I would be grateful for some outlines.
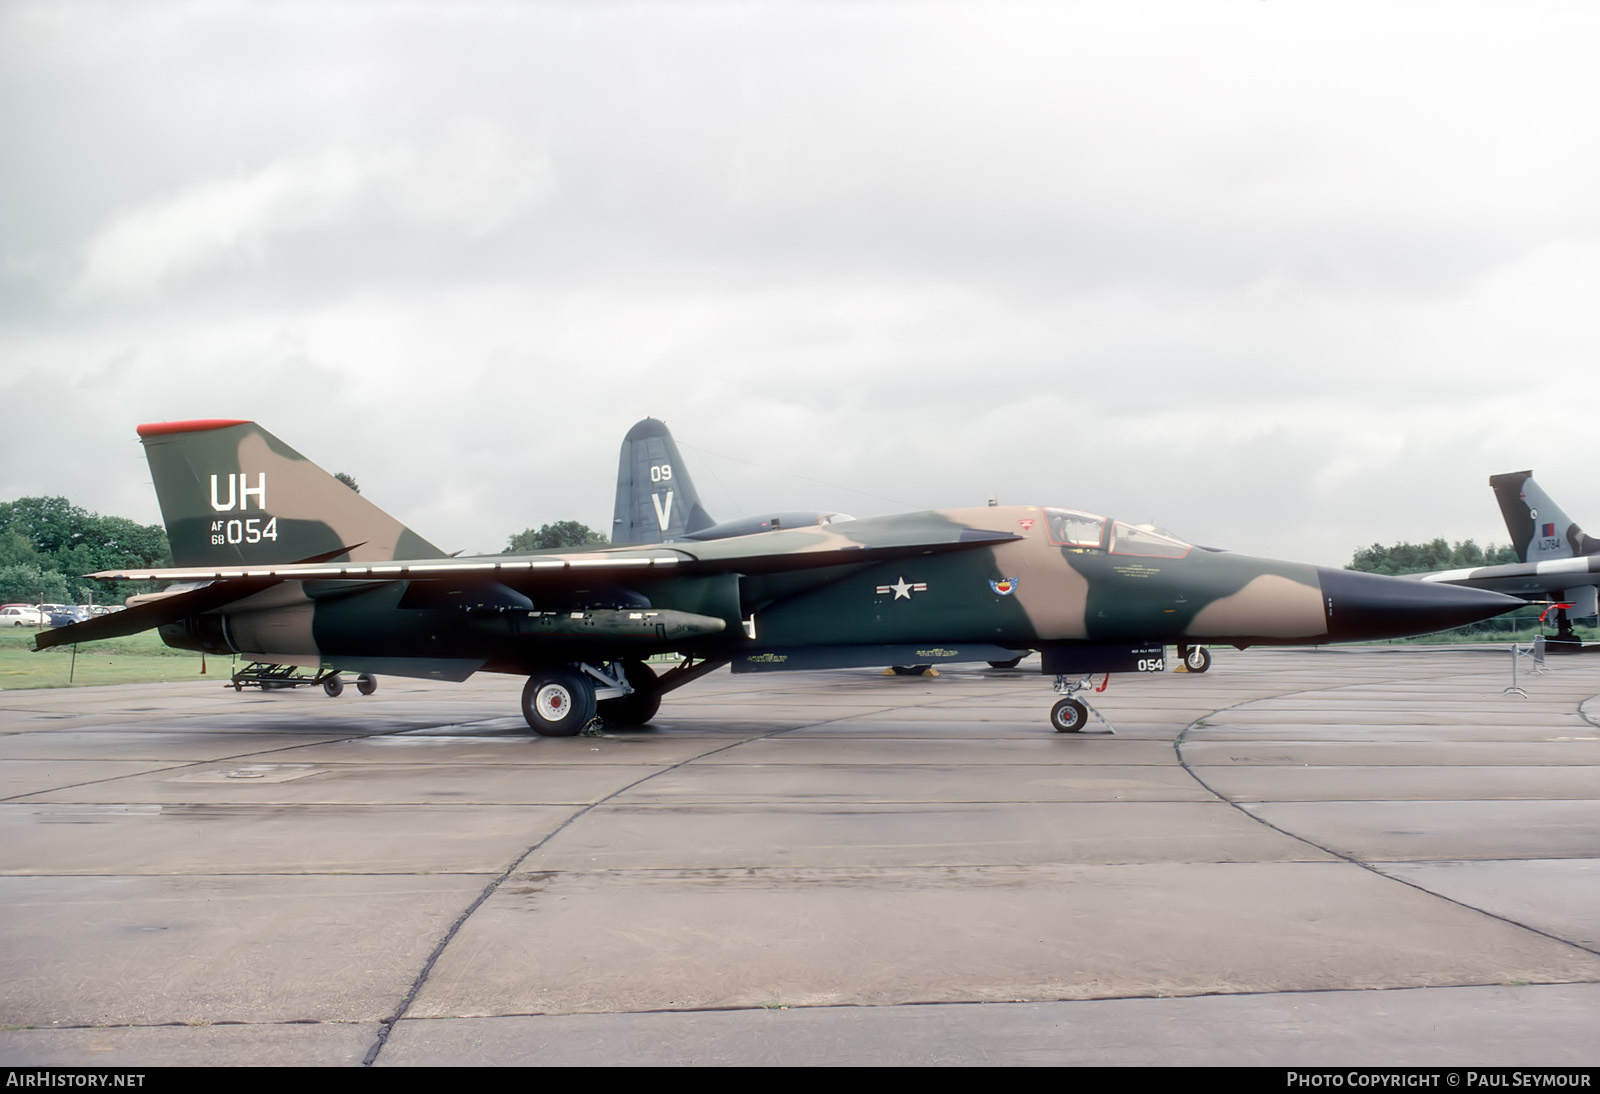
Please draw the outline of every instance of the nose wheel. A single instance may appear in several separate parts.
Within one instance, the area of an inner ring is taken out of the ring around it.
[[[1081,731],[1088,719],[1089,708],[1083,703],[1073,698],[1066,698],[1058,701],[1052,708],[1050,718],[1052,726],[1057,733],[1076,733]]]
[[[1079,678],[1059,675],[1055,679],[1054,690],[1065,697],[1053,704],[1050,715],[1051,726],[1058,733],[1081,733],[1085,731],[1091,715],[1101,721],[1106,729],[1095,732],[1116,733],[1115,728],[1101,714],[1075,696],[1090,687],[1093,679],[1092,675]],[[1103,690],[1109,681],[1109,673],[1104,681],[1097,690]]]

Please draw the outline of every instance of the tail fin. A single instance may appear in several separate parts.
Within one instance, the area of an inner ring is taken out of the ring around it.
[[[617,544],[649,544],[679,538],[715,525],[703,508],[671,434],[663,422],[648,417],[634,425],[625,436],[621,449],[611,541]]]
[[[1492,476],[1489,481],[1496,495],[1514,548],[1522,562],[1538,562],[1600,553],[1600,542],[1586,535],[1533,480],[1531,470]]]
[[[321,556],[360,562],[444,557],[444,553],[253,422],[232,420],[204,420],[141,425],[138,429],[154,481],[176,566],[289,563]]]

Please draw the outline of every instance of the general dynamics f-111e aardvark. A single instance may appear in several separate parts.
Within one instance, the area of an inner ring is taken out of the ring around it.
[[[1081,730],[1089,710],[1073,696],[1093,673],[1161,670],[1166,644],[1310,644],[1419,634],[1487,618],[1521,604],[1501,594],[1205,550],[1148,529],[1070,509],[1012,506],[909,513],[710,540],[463,558],[448,556],[250,421],[204,420],[139,426],[177,566],[171,569],[105,572],[96,577],[185,583],[110,615],[41,633],[38,649],[158,628],[167,645],[287,665],[453,680],[487,671],[527,676],[522,711],[536,733],[573,736],[598,716],[612,725],[640,725],[654,718],[663,694],[727,663],[742,672],[988,659],[996,649],[1036,649],[1066,697],[1055,704],[1050,721],[1061,733]],[[682,660],[658,678],[644,659],[669,652]]]

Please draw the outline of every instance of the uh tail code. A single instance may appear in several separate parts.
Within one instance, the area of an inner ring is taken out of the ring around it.
[[[255,486],[250,485],[246,473],[210,475],[210,503],[215,512],[230,512],[236,509],[242,513],[251,507],[250,502],[253,497],[257,509],[265,510],[266,484],[265,472],[257,473]],[[265,539],[275,541],[278,537],[275,517],[258,517],[211,521],[210,541],[213,545],[257,543]],[[225,481],[227,497],[225,502],[220,498],[219,477]]]

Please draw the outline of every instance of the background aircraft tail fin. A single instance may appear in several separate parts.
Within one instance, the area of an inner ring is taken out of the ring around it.
[[[620,544],[660,543],[708,528],[716,523],[704,510],[669,430],[663,422],[648,417],[631,427],[621,446],[611,543]]]
[[[1513,545],[1520,559],[1529,563],[1600,553],[1600,543],[1585,534],[1549,496],[1534,481],[1530,470],[1492,476],[1489,481],[1496,495]]]
[[[356,562],[444,557],[444,553],[255,423],[235,420],[205,420],[150,424],[137,427],[148,460],[176,566],[291,563],[334,552]]]

